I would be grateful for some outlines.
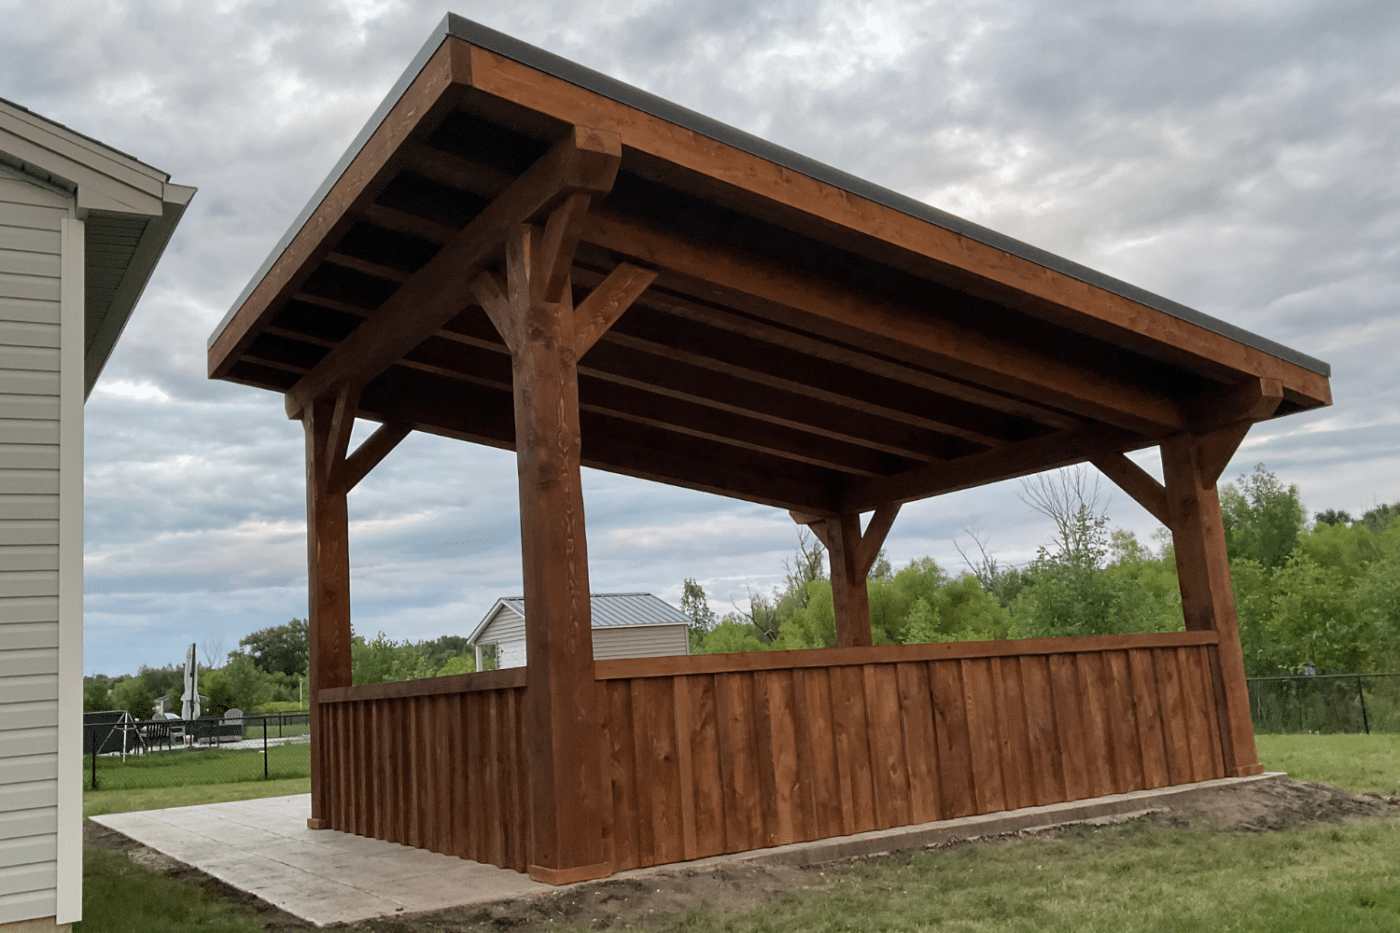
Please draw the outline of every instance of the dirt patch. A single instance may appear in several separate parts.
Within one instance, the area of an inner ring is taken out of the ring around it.
[[[370,933],[542,933],[568,929],[604,930],[653,929],[700,911],[720,916],[747,913],[778,895],[823,890],[853,864],[847,861],[804,868],[744,861],[702,870],[666,871],[641,879],[613,879],[579,886],[556,894],[412,916],[380,919],[332,929]],[[1204,791],[1139,817],[1162,831],[1186,828],[1228,832],[1270,832],[1361,818],[1400,817],[1400,798],[1350,794],[1335,787],[1280,778]],[[202,887],[232,902],[264,924],[267,933],[299,933],[317,928],[107,828],[88,822],[83,833],[88,844],[125,852],[133,861]],[[983,840],[990,844],[1005,844],[1027,836],[1054,835],[1063,829],[1009,833]]]

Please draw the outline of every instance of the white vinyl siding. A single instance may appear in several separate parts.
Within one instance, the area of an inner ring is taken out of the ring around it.
[[[684,655],[689,653],[687,625],[674,624],[593,627],[592,632],[594,660],[606,660],[622,658]],[[524,667],[527,659],[525,619],[507,606],[501,606],[475,639],[482,645],[497,645],[497,668]]]
[[[650,625],[603,627],[595,627],[592,631],[594,660],[682,655],[689,654],[688,626],[669,623],[669,625]]]
[[[60,369],[64,231],[73,209],[69,198],[0,169],[0,923],[56,913],[58,827],[59,615]]]

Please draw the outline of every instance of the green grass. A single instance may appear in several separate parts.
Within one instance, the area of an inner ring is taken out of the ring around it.
[[[200,748],[157,752],[141,756],[128,756],[124,763],[118,756],[105,755],[97,757],[98,792],[152,788],[173,788],[216,783],[223,784],[265,780],[262,749],[221,750]],[[269,747],[267,764],[270,777],[275,780],[309,776],[310,756],[308,743]],[[91,794],[91,757],[85,759],[85,785]]]
[[[834,877],[827,891],[784,894],[753,913],[717,918],[702,910],[660,929],[704,933],[797,933],[845,933],[851,931],[935,931],[942,933],[1198,933],[1268,931],[1275,933],[1376,933],[1400,929],[1400,887],[1395,884],[1394,866],[1400,859],[1400,822],[1379,821],[1270,834],[1217,835],[1201,832],[1155,829],[1139,824],[1094,830],[1083,828],[1056,839],[1030,839],[1008,844],[963,844],[951,849],[876,860]]]
[[[207,893],[197,885],[170,878],[132,863],[125,854],[84,846],[83,920],[74,925],[74,933],[180,933],[197,930],[201,933],[263,933],[264,925],[252,917],[238,912],[233,905]]]
[[[84,817],[102,814],[157,809],[269,797],[310,793],[309,777],[266,781],[248,781],[175,787],[89,791],[84,794]]]
[[[1355,793],[1373,792],[1389,796],[1400,795],[1400,734],[1267,735],[1255,736],[1260,758],[1267,769],[1285,771],[1295,779],[1336,785]]]

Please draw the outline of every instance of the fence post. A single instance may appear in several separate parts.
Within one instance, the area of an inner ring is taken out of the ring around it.
[[[96,738],[95,730],[89,726],[88,731],[92,749],[91,776],[91,789],[95,790],[98,789],[97,765],[97,758],[98,744]]]
[[[263,743],[264,765],[264,779],[269,780],[268,749],[268,721],[266,715],[263,718]]]
[[[1358,675],[1357,678],[1358,696],[1359,696],[1365,734],[1370,734],[1368,713],[1364,693],[1362,676]]]

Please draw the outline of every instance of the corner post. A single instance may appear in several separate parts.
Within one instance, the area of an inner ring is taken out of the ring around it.
[[[306,439],[307,513],[309,601],[309,702],[311,733],[311,773],[312,813],[307,826],[313,829],[330,828],[336,790],[328,769],[327,731],[318,694],[323,689],[351,685],[350,577],[348,547],[348,509],[346,492],[331,485],[331,474],[337,430],[332,429],[336,418],[337,401],[325,398],[303,408],[302,418]],[[348,436],[348,427],[337,426]]]
[[[1226,775],[1241,776],[1263,773],[1256,749],[1223,526],[1216,482],[1228,458],[1222,452],[1227,445],[1232,453],[1244,433],[1238,430],[1201,435],[1183,434],[1167,439],[1161,446],[1168,509],[1187,630],[1214,630],[1219,640],[1212,654],[1212,674]]]
[[[551,268],[568,273],[567,264],[551,262],[550,229],[526,224],[510,238],[506,252],[511,320],[502,333],[512,350],[516,449],[518,466],[527,651],[524,738],[529,767],[530,877],[547,883],[562,884],[611,875],[604,838],[604,784],[597,743],[602,739],[602,721],[593,661],[590,594],[581,474],[581,445],[574,315],[570,288],[551,286]]]

